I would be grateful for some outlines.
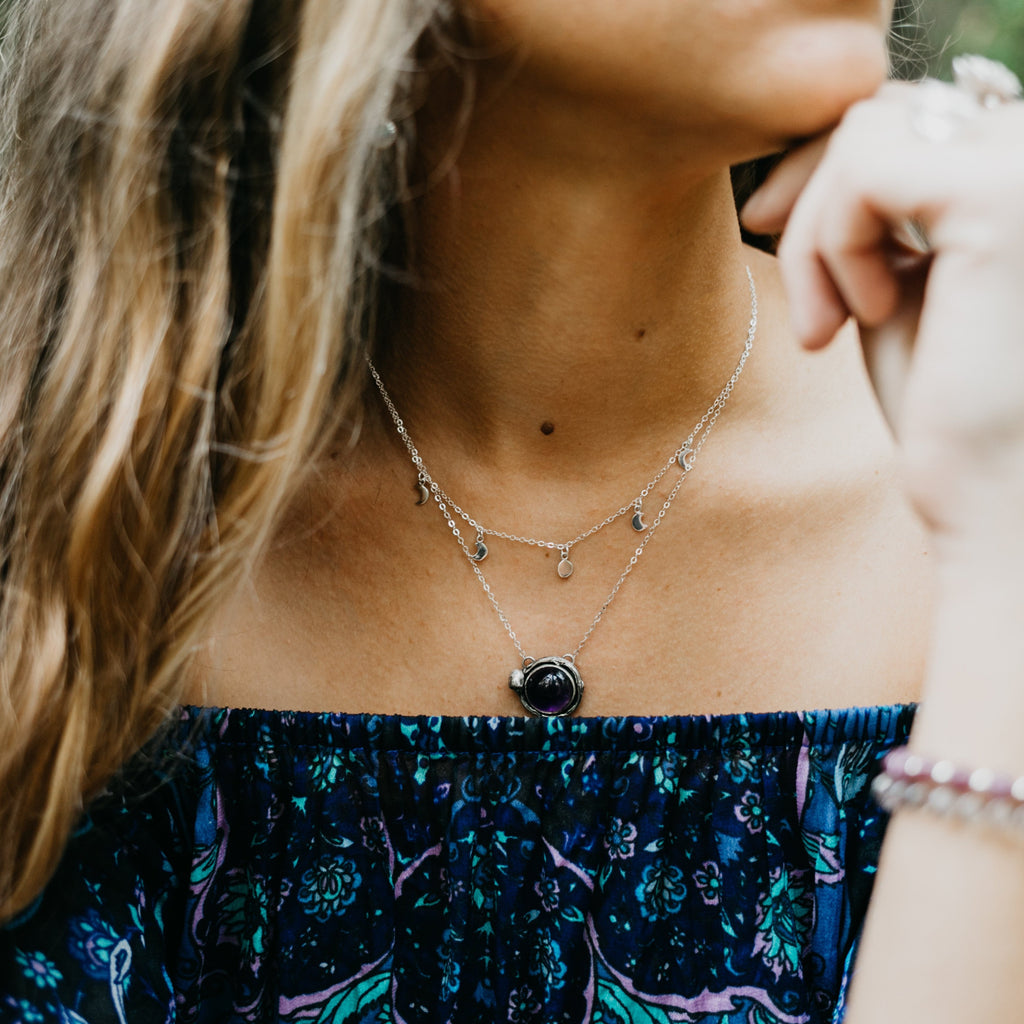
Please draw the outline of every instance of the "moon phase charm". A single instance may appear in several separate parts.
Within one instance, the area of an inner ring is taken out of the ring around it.
[[[475,548],[470,557],[476,562],[481,562],[488,556],[489,550],[483,539],[482,535],[477,536]]]
[[[531,715],[546,717],[564,717],[572,714],[579,705],[582,698],[584,686],[582,678],[573,661],[563,657],[546,657],[514,670],[509,676],[509,687],[518,694],[525,709]]]
[[[688,472],[692,467],[692,461],[694,454],[693,450],[689,447],[685,447],[680,453],[677,460],[679,465],[683,470]]]
[[[421,479],[417,484],[418,496],[416,503],[417,506],[421,506],[425,504],[429,501],[430,495],[429,489]]]
[[[632,529],[638,533],[646,532],[647,526],[643,520],[643,512],[642,508],[637,508],[634,513],[631,521]]]

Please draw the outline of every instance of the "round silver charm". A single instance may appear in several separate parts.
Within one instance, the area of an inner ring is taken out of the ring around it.
[[[573,661],[563,657],[546,657],[534,661],[510,674],[509,685],[519,696],[526,711],[532,715],[544,717],[563,717],[571,715],[579,705],[582,698],[584,686],[582,678]]]

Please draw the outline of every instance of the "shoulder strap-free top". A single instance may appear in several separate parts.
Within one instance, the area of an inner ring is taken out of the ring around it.
[[[841,1003],[848,961],[865,912],[885,821],[867,790],[882,753],[907,738],[913,709],[900,706],[800,714],[596,719],[412,718],[189,708],[89,812],[50,885],[35,905],[0,933],[0,1021],[141,1024],[152,1022],[317,1022],[321,1024],[427,1024],[451,1022],[794,1024],[831,1021]]]

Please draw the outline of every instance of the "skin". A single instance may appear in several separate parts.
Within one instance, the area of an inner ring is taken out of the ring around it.
[[[580,658],[587,714],[705,713],[880,703],[915,698],[923,671],[932,580],[925,535],[899,487],[893,446],[865,377],[855,331],[847,327],[827,353],[809,354],[797,346],[776,262],[741,244],[726,171],[728,164],[829,127],[849,104],[873,92],[883,75],[884,14],[875,2],[677,2],[616,3],[477,0],[470,19],[481,50],[478,102],[457,151],[451,141],[451,82],[438,80],[421,116],[423,150],[436,182],[418,205],[421,287],[409,290],[379,365],[410,432],[438,479],[482,521],[535,536],[570,536],[634,495],[699,419],[735,367],[750,311],[745,266],[752,266],[760,294],[760,326],[754,354],[688,485]],[[371,396],[358,446],[340,446],[314,486],[301,495],[251,588],[228,609],[211,639],[195,699],[212,703],[355,711],[468,714],[522,714],[505,680],[519,659],[436,509],[414,506],[413,473],[380,403]],[[530,654],[562,653],[575,646],[638,542],[623,521],[579,547],[572,581],[556,578],[555,554],[494,543],[486,574]]]
[[[1024,401],[1019,296],[1024,270],[1024,106],[989,113],[940,145],[913,132],[916,92],[880,86],[883,11],[851,0],[632,0],[474,0],[482,95],[457,152],[449,139],[449,83],[439,82],[422,116],[424,150],[436,183],[420,203],[423,287],[408,294],[380,367],[416,441],[438,478],[482,520],[545,536],[578,529],[633,494],[706,407],[734,367],[747,313],[744,264],[754,268],[763,310],[755,354],[681,498],[580,659],[588,684],[584,713],[719,712],[870,703],[925,696],[910,744],[924,754],[1024,775],[1024,661]],[[410,467],[376,401],[369,402],[359,446],[343,447],[296,506],[261,570],[212,635],[198,699],[279,707],[444,713],[518,713],[503,680],[515,657],[436,510],[415,508]],[[1016,1019],[1024,999],[1024,883],[1018,838],[907,810],[889,828],[847,1022],[919,1024]],[[563,585],[536,551],[496,550],[488,575],[528,646],[561,653],[580,633],[623,566],[629,543],[610,528],[578,551],[578,577]],[[724,178],[726,164],[831,129],[834,135],[797,149],[745,213],[750,228],[784,232],[780,264],[742,249]],[[910,216],[924,222],[935,248],[923,266],[894,259],[898,226]],[[859,334],[843,321],[856,315],[900,442],[895,450],[863,372]]]
[[[886,362],[906,490],[929,530],[935,555],[937,590],[922,705],[910,746],[924,755],[1024,775],[1022,669],[1024,465],[1024,358],[1020,343],[1019,284],[1024,267],[1024,210],[1018,191],[1024,168],[1024,104],[1012,104],[955,124],[949,139],[938,143],[912,131],[921,100],[914,89],[892,85],[851,111],[828,143],[794,155],[746,212],[748,223],[761,230],[787,229],[781,256],[799,337],[811,350],[829,344],[834,324],[852,312],[913,358]],[[1024,898],[1019,839],[987,826],[905,812],[896,816],[886,842],[848,1019],[857,1023],[884,1020],[927,1022],[1012,1019],[1018,1015],[1024,990],[1019,965],[1024,946],[1019,917]],[[909,217],[921,223],[931,241],[926,289],[920,289],[920,268],[902,272],[892,260],[894,230]]]
[[[606,118],[620,117],[648,128],[658,124],[682,143],[681,133],[699,136],[707,164],[730,148],[729,161],[771,151],[795,136],[810,136],[834,125],[853,98],[871,94],[885,75],[884,31],[889,15],[888,4],[873,0],[723,0],[713,3],[673,0],[651,0],[629,5],[587,0],[474,0],[468,5],[472,27],[488,50],[519,62],[516,89],[532,85],[538,100],[549,106],[561,102],[578,112],[582,102]]]

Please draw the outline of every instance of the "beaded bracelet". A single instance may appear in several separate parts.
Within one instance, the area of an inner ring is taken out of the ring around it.
[[[1007,827],[1024,830],[1024,778],[998,774],[986,768],[964,769],[946,760],[932,761],[912,753],[905,746],[891,750],[883,759],[881,772],[873,781],[872,792],[877,802],[886,810],[890,812],[906,807],[922,807],[939,815],[966,821],[981,820]]]

